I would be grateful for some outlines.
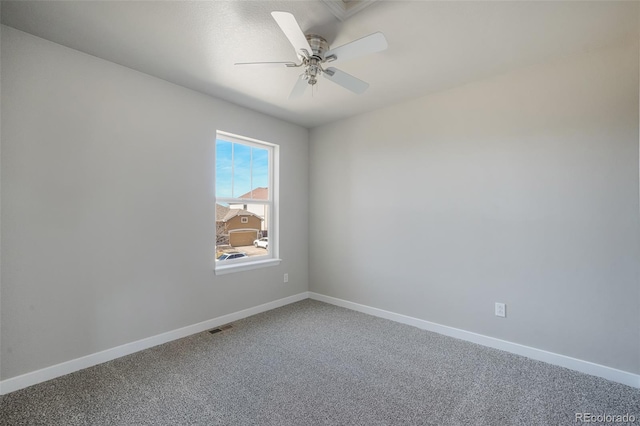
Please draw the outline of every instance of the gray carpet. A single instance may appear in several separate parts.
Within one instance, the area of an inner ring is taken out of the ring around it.
[[[306,300],[236,322],[231,330],[215,334],[205,332],[128,356],[0,397],[0,425],[46,424],[51,425],[364,425],[574,425],[576,413],[634,414],[640,424],[640,390],[514,355],[315,301]]]

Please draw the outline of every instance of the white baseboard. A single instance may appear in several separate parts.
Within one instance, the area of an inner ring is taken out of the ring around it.
[[[95,353],[18,376],[0,381],[0,395],[6,394],[36,384],[124,356],[219,326],[299,301],[309,298],[309,292],[304,292],[299,294],[277,300],[205,321],[178,329]]]
[[[178,329],[102,351],[1,381],[0,382],[0,395],[6,394],[39,383],[146,349],[270,310],[309,298],[364,313],[445,335],[505,351],[603,378],[640,389],[640,375],[546,351],[435,323],[332,297],[310,292],[304,292],[298,294]]]
[[[606,379],[640,389],[640,375],[551,352],[475,333],[384,310],[312,292],[309,292],[309,298],[316,300],[401,323],[489,347],[494,348],[533,359]]]

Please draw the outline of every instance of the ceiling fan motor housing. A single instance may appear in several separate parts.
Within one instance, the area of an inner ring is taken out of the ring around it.
[[[318,58],[321,62],[325,60],[324,56],[325,52],[329,50],[329,45],[327,41],[322,37],[317,35],[311,34],[305,36],[312,50],[312,55]]]

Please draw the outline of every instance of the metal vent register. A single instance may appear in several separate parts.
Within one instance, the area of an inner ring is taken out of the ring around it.
[[[214,334],[222,332],[228,331],[233,328],[233,325],[231,324],[227,324],[207,331],[211,334]]]

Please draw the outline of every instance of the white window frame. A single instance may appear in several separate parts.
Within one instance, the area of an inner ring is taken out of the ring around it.
[[[265,255],[215,262],[215,246],[214,250],[214,271],[216,275],[221,275],[231,273],[279,265],[281,261],[279,255],[279,146],[275,144],[230,133],[218,130],[216,134],[216,140],[221,139],[225,141],[267,150],[269,159],[268,200],[249,200],[232,197],[217,197],[215,180],[216,176],[215,145],[214,146],[214,222],[215,220],[215,203],[224,203],[262,204],[267,206],[268,212],[267,218],[268,222],[267,227],[269,234],[269,250]]]

